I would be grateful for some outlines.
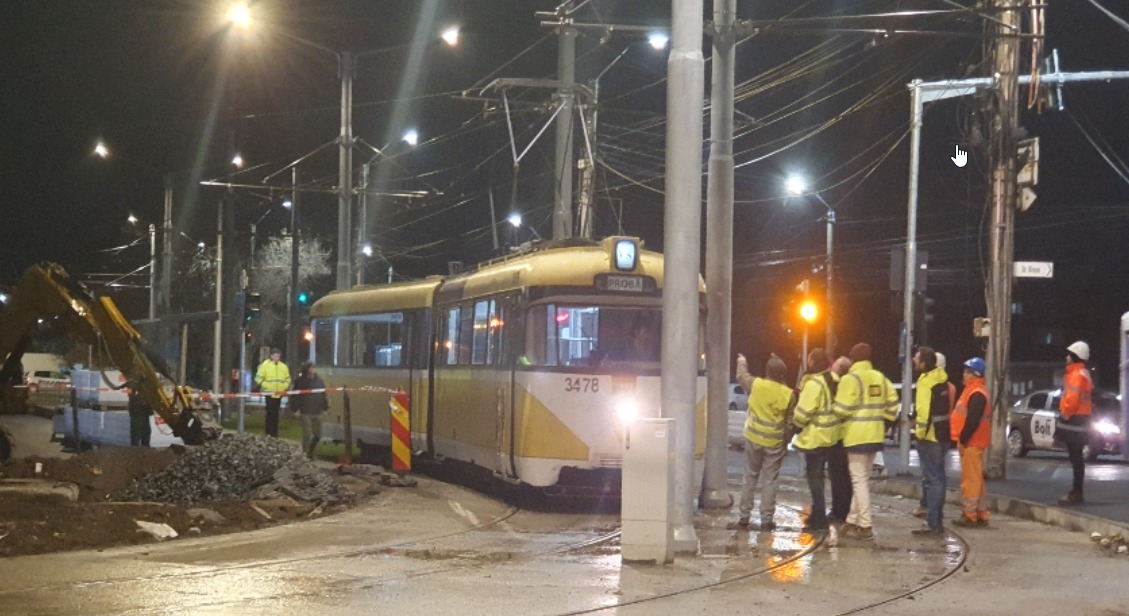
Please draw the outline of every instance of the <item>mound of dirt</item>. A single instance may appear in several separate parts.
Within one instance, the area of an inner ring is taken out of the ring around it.
[[[197,447],[180,454],[170,449],[112,448],[86,452],[69,458],[18,458],[0,466],[0,479],[40,479],[73,483],[79,487],[77,502],[58,497],[6,493],[0,497],[0,557],[157,542],[153,536],[140,530],[136,521],[168,524],[182,538],[244,531],[322,516],[344,510],[381,491],[375,482],[380,478],[339,474],[330,469],[308,465],[305,474],[321,474],[318,485],[331,485],[339,498],[306,502],[292,497],[284,490],[280,498],[255,498],[260,490],[241,498],[232,497],[195,504],[158,502],[123,502],[122,497],[141,484],[152,483],[154,477],[167,476],[169,469],[183,468],[185,457],[190,461],[201,456]],[[289,447],[285,442],[278,441],[278,446]],[[283,453],[279,459],[290,459]]]

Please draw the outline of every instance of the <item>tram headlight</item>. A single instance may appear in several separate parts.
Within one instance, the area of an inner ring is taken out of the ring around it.
[[[639,417],[639,406],[636,400],[632,398],[622,398],[617,401],[615,406],[616,414],[622,422],[627,423],[632,421]]]

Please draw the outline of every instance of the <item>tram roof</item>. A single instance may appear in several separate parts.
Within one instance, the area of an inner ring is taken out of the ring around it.
[[[333,291],[313,304],[310,314],[315,318],[360,314],[377,311],[426,308],[432,305],[435,290],[444,279],[440,276],[433,276],[421,280],[355,287],[345,290]]]

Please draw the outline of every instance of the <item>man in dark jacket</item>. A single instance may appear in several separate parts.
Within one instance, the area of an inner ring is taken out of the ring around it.
[[[317,375],[316,368],[312,362],[304,362],[301,367],[291,389],[299,392],[292,396],[290,402],[294,415],[300,419],[302,428],[302,450],[309,459],[314,459],[314,450],[321,439],[322,431],[322,415],[328,408],[328,401],[324,383],[321,378]]]

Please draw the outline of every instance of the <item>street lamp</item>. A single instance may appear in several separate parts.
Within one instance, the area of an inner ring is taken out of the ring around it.
[[[138,161],[129,161],[144,169],[161,177],[164,190],[164,231],[162,240],[164,244],[164,261],[161,268],[162,277],[161,284],[161,306],[167,309],[171,284],[172,253],[171,249],[172,229],[171,217],[172,197],[172,183],[169,175],[145,163]],[[150,290],[148,316],[150,320],[155,319],[158,311],[158,306],[156,254],[156,229],[154,225],[149,226],[150,241]],[[111,156],[111,152],[104,142],[98,141],[92,151],[96,156],[107,161]],[[127,221],[131,224],[136,224],[139,220],[131,213]]]
[[[587,113],[586,126],[589,136],[589,145],[587,161],[582,161],[579,202],[578,206],[579,226],[579,235],[584,238],[592,237],[594,218],[592,214],[592,208],[595,196],[595,160],[597,156],[597,138],[600,79],[634,47],[640,44],[649,44],[656,52],[666,48],[669,42],[669,36],[661,31],[649,35],[646,40],[636,41],[625,46],[590,82],[592,97]]]
[[[798,175],[793,175],[786,178],[785,187],[789,194],[798,196],[813,195],[827,208],[826,221],[826,293],[825,320],[826,324],[825,345],[828,357],[834,357],[835,344],[832,321],[833,273],[833,233],[836,220],[836,213],[833,207],[817,192],[809,192],[807,184],[803,177]],[[806,363],[806,356],[802,361]]]
[[[280,29],[271,30],[288,39],[312,48],[332,54],[336,58],[341,81],[341,123],[338,141],[339,151],[338,178],[338,227],[336,289],[348,289],[352,280],[352,244],[353,240],[352,201],[353,193],[352,176],[354,135],[353,130],[353,82],[355,61],[364,56],[400,48],[404,46],[366,50],[362,52],[339,51]],[[247,3],[239,3],[230,10],[227,16],[229,22],[240,29],[248,29],[254,25],[254,17]],[[451,27],[443,31],[442,40],[449,46],[457,45],[459,35],[459,28]]]

